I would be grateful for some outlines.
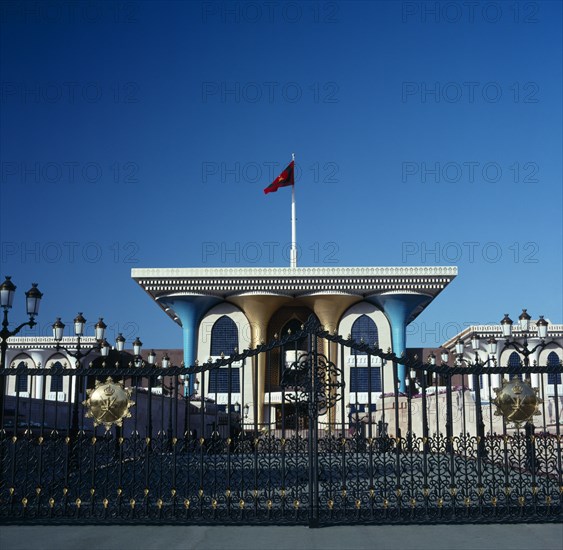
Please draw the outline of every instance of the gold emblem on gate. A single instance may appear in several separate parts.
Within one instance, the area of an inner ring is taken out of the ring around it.
[[[507,422],[512,422],[517,427],[529,420],[532,416],[540,414],[538,406],[544,401],[538,396],[538,389],[533,387],[525,380],[519,380],[516,376],[509,381],[503,380],[502,387],[494,389],[496,396],[493,401],[497,408],[495,415],[504,417]]]
[[[93,418],[94,426],[104,425],[107,431],[114,425],[121,426],[125,418],[131,417],[130,408],[135,404],[131,399],[131,389],[124,387],[123,382],[114,382],[112,378],[108,377],[105,382],[96,381],[94,389],[87,389],[88,398],[83,403],[87,410],[85,416],[88,418]]]

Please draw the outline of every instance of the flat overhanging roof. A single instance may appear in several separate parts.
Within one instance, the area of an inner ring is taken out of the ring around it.
[[[211,296],[227,301],[233,297],[241,297],[246,295],[283,296],[297,299],[316,295],[355,296],[360,300],[378,295],[393,294],[421,294],[433,299],[457,276],[457,267],[411,266],[392,267],[248,267],[234,268],[230,267],[188,268],[132,268],[131,276],[171,318],[178,322],[176,314],[161,302],[163,297],[194,296]],[[416,316],[422,311],[423,307],[416,312]]]

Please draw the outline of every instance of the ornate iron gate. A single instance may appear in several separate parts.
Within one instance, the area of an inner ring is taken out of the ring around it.
[[[563,505],[561,410],[561,366],[499,367],[493,364],[450,367],[412,362],[406,366],[410,384],[406,393],[384,390],[398,387],[398,364],[407,362],[377,348],[330,334],[311,319],[300,332],[214,362],[187,368],[124,364],[45,369],[9,368],[0,373],[5,379],[6,394],[0,434],[0,522],[84,522],[306,524],[473,522],[561,521]],[[49,377],[62,376],[68,391],[52,396],[46,390]],[[185,374],[200,377],[199,395],[186,396]],[[36,397],[18,391],[18,378],[27,377]],[[228,389],[223,395],[216,390],[217,377],[226,377]],[[527,389],[530,378],[536,381],[538,392]],[[505,384],[496,396],[492,387]],[[361,363],[366,370],[351,372]]]

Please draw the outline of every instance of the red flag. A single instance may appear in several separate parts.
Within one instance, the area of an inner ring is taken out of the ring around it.
[[[269,186],[264,189],[264,193],[267,194],[271,192],[276,192],[280,187],[284,187],[294,185],[294,161],[292,160],[286,168]]]

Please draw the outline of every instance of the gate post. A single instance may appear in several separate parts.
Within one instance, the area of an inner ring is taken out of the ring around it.
[[[314,329],[310,329],[309,338],[309,349],[311,360],[310,385],[308,413],[309,413],[309,444],[308,446],[309,456],[309,528],[315,528],[319,527],[319,513],[318,458],[318,359],[317,340]]]
[[[528,421],[525,425],[526,452],[526,466],[532,473],[536,473],[538,469],[536,458],[535,445],[534,441],[535,437],[534,433],[535,429],[533,422]]]
[[[475,398],[476,418],[477,451],[477,458],[484,458],[486,454],[486,449],[484,435],[484,425],[482,415],[482,409],[480,391],[480,375],[476,374],[473,374],[473,385]]]
[[[453,454],[453,432],[452,395],[451,374],[447,373],[446,376],[446,443],[446,450]]]

